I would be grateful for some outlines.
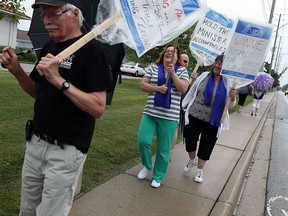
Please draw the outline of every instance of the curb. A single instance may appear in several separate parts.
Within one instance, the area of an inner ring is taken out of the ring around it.
[[[210,213],[211,216],[229,216],[233,215],[242,187],[245,177],[247,172],[257,144],[267,117],[267,114],[271,107],[273,103],[274,94],[271,99],[269,104],[264,113],[257,127],[254,131],[246,147],[231,174],[223,190]]]

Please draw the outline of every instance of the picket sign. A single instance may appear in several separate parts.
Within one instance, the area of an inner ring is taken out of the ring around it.
[[[261,68],[266,56],[272,33],[273,33],[273,25],[268,23],[258,22],[248,20],[244,20],[239,18],[236,27],[229,44],[225,52],[224,59],[222,65],[221,75],[233,80],[232,88],[238,88],[246,85],[254,81],[256,77],[258,72]],[[227,109],[232,99],[228,96],[223,114],[221,120],[222,124],[227,113]]]
[[[133,0],[116,0],[114,1],[100,0],[101,10],[104,8],[104,12],[97,14],[96,19],[96,23],[101,23],[110,13],[111,9],[115,8],[121,11],[123,18],[114,26],[107,31],[103,32],[98,39],[102,42],[112,45],[118,43],[123,43],[128,46],[136,52],[138,57],[140,57],[153,48],[159,46],[163,46],[171,42],[175,38],[187,30],[201,18],[205,14],[208,9],[208,6],[205,0],[165,0],[161,1]]]
[[[225,52],[233,33],[234,29],[234,20],[220,13],[210,9],[198,22],[192,35],[191,36],[189,47],[192,55],[196,60],[201,59],[204,66],[208,66],[214,63],[215,58]]]

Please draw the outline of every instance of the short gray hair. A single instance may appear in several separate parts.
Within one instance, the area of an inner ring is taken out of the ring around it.
[[[66,4],[62,6],[61,7],[61,8],[63,11],[68,10],[70,11],[68,11],[67,11],[67,15],[72,15],[72,12],[71,11],[77,9],[79,12],[79,27],[81,28],[83,24],[84,18],[81,10],[75,6],[69,3]]]

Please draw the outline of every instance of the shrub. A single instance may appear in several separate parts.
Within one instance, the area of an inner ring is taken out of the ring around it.
[[[30,62],[36,62],[37,58],[36,54],[33,52],[29,52],[31,53],[27,53],[23,55],[19,55],[18,57],[19,61]],[[16,53],[20,52],[24,50],[28,50],[24,48],[18,48],[14,50],[16,51]],[[0,49],[2,53],[3,48],[7,47],[5,46],[1,46],[0,44]]]

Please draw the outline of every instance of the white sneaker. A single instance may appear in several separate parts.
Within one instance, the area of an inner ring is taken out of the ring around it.
[[[141,179],[145,179],[150,171],[150,169],[149,171],[146,167],[142,167],[144,168],[139,172],[137,177],[139,178],[137,179],[143,180]]]
[[[195,159],[190,159],[187,164],[184,168],[185,173],[186,172],[190,172],[194,165],[195,166],[196,166],[198,162],[197,158],[193,158]]]
[[[204,182],[203,181],[203,170],[201,169],[197,169],[197,170],[194,177],[194,181],[200,183]]]
[[[151,183],[151,187],[155,188],[159,188],[161,185],[161,183],[158,183],[154,178]]]

